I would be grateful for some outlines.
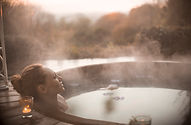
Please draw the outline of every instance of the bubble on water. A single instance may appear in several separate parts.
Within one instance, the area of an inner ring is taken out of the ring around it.
[[[111,96],[115,93],[107,92],[109,93],[103,93],[104,96]]]
[[[115,96],[117,97],[113,97],[113,100],[119,101],[120,100],[124,100],[125,98],[126,97]]]

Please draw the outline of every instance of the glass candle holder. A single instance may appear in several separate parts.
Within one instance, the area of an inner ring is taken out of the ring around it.
[[[141,116],[136,116],[134,120],[134,124],[132,125],[151,125],[151,117],[150,116],[140,115]]]
[[[31,96],[25,96],[21,98],[21,103],[22,109],[21,107],[22,111],[22,117],[25,118],[31,118],[32,117],[33,103],[33,97]]]

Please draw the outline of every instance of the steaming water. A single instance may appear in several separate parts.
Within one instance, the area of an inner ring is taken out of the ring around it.
[[[75,68],[78,67],[90,65],[103,64],[108,63],[123,62],[130,62],[135,61],[135,58],[133,57],[119,57],[117,58],[98,58],[88,59],[84,59],[68,60],[48,60],[44,62],[44,65],[55,71],[61,71],[65,69]]]
[[[121,88],[112,91],[106,90],[100,90],[82,94],[78,96],[73,97],[67,100],[67,102],[70,108],[67,112],[71,114],[76,115],[82,117],[101,120],[105,120],[124,123],[128,123],[132,116],[141,115],[147,115],[151,116],[152,120],[152,125],[181,125],[184,119],[184,117],[188,110],[190,98],[188,92],[186,91],[172,89],[150,88]],[[117,58],[104,58],[85,59],[71,60],[47,60],[44,65],[56,71],[61,71],[67,69],[73,68],[90,65],[94,65],[110,63],[125,62],[148,62],[171,63],[182,63],[178,61],[160,60],[141,60],[134,57],[119,57]],[[185,78],[190,77],[186,73],[185,67],[181,70],[180,70],[180,74],[176,74],[171,77],[169,74],[172,74],[182,68],[180,66],[178,70],[171,70],[172,67],[167,70],[162,70],[161,67],[158,67],[159,72],[157,74],[164,75],[159,73],[164,72],[169,76],[172,80],[178,76],[185,79]],[[169,82],[169,87],[176,86],[174,85],[171,86]],[[168,64],[164,66],[169,66]],[[186,76],[187,77],[181,77]]]
[[[74,115],[82,117],[94,119],[111,121],[123,123],[128,123],[132,116],[141,115],[146,115],[151,116],[152,120],[152,125],[181,125],[184,116],[187,112],[186,108],[189,104],[190,99],[189,99],[187,91],[184,91],[172,89],[150,88],[120,88],[116,90],[99,90],[86,93],[73,97],[67,100],[67,102],[70,108],[67,112]]]
[[[87,59],[83,59],[67,60],[48,60],[44,62],[44,65],[57,72],[57,71],[61,71],[67,69],[79,67],[84,66],[91,65],[104,64],[109,63],[126,62],[134,62],[138,60],[134,57],[118,57],[116,58],[99,58]],[[163,63],[161,62],[174,63],[180,63],[177,61],[170,61],[159,60],[155,61],[150,61],[153,62],[159,62]],[[141,61],[143,61],[142,59]]]

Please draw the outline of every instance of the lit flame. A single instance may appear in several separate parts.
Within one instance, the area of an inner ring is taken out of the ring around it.
[[[23,113],[27,113],[31,112],[31,109],[29,105],[26,105],[23,109],[22,113],[23,111]]]

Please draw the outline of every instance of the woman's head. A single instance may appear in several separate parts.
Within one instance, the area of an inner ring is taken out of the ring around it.
[[[32,64],[34,65],[30,65],[24,68],[20,75],[18,74],[13,76],[11,82],[16,90],[17,92],[21,94],[21,96],[32,96],[36,98],[39,98],[39,95],[47,95],[52,96],[50,95],[55,95],[64,91],[64,89],[62,85],[62,79],[56,73],[49,69],[45,67],[44,67],[40,64]]]

